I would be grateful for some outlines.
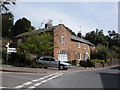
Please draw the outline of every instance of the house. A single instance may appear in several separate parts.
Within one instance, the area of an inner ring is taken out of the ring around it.
[[[76,36],[72,34],[71,35],[70,29],[65,26],[66,25],[60,24],[56,26],[50,26],[49,28],[49,25],[45,25],[45,28],[41,30],[36,30],[31,32],[23,33],[21,34],[16,36],[16,39],[17,37],[18,41],[21,41],[22,36],[23,37],[25,37],[29,34],[27,33],[37,34],[35,33],[49,32],[50,34],[55,36],[53,42],[54,40],[54,46],[56,46],[59,48],[54,48],[53,54],[52,55],[56,58],[62,61],[67,61],[65,62],[75,60],[78,62],[81,60],[88,60],[86,59],[90,58],[91,51],[95,49],[95,45],[88,41],[84,39],[79,36],[80,34],[77,36]]]

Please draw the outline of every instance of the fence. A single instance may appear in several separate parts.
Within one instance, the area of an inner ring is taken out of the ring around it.
[[[112,66],[116,65],[120,65],[120,59],[112,59],[106,63],[102,64],[95,64],[95,68],[100,68]]]

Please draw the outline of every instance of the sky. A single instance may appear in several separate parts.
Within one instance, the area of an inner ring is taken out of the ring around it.
[[[116,30],[114,31],[118,32],[118,3],[116,2],[17,2],[15,6],[11,7],[10,6],[10,11],[13,13],[15,21],[19,19],[24,17],[31,21],[32,25],[37,29],[39,29],[41,25],[42,21],[44,23],[42,26],[42,28],[44,28],[44,24],[50,19],[53,21],[52,23],[54,27],[54,25],[63,24],[74,31],[77,35],[78,31],[81,31],[83,35],[84,35],[89,32],[95,30],[96,28],[101,30],[102,28],[104,32],[104,34],[107,34],[108,30]]]

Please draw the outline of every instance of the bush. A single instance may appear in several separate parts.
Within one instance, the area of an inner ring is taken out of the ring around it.
[[[74,66],[76,66],[76,60],[72,60],[72,61],[67,62]]]
[[[94,67],[95,65],[93,61],[92,63],[90,59],[86,60],[88,61],[80,61],[80,66],[85,67]]]
[[[96,48],[96,51],[93,51],[91,54],[91,58],[94,59],[99,59],[101,62],[101,60],[105,60],[106,63],[108,59],[109,58],[113,58],[114,57],[111,51],[109,51],[111,50],[106,47],[100,44],[98,44]],[[99,62],[99,61],[98,60],[98,62]]]
[[[101,63],[105,63],[105,60],[95,59],[90,59],[90,61],[96,63],[97,64]]]

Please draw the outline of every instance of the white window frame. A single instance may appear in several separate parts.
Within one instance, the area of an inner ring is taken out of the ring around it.
[[[81,48],[81,44],[82,43],[78,42],[78,48]]]
[[[81,60],[81,53],[77,53],[77,56],[78,60]]]
[[[86,44],[84,42],[84,49],[86,49]]]
[[[90,50],[90,46],[88,44],[88,50]]]
[[[60,40],[61,44],[65,44],[65,37],[63,36],[62,35]]]

